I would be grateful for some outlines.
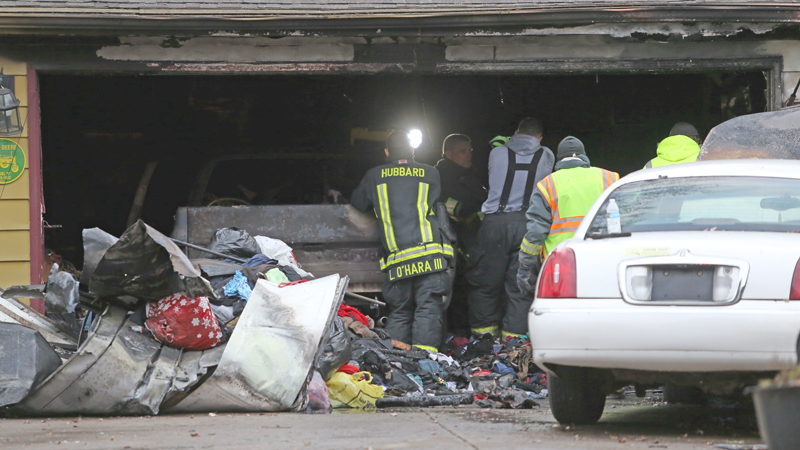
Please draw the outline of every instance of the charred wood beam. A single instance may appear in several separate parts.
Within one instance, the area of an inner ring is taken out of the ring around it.
[[[189,33],[203,33],[220,30],[254,31],[279,30],[338,31],[336,32],[390,30],[397,34],[419,35],[422,29],[466,30],[475,28],[519,26],[524,27],[575,26],[603,23],[719,22],[792,24],[800,21],[795,4],[760,4],[751,2],[746,6],[713,6],[695,5],[690,8],[678,6],[659,6],[616,8],[509,9],[469,10],[414,10],[401,13],[394,11],[316,11],[200,10],[114,10],[73,9],[63,13],[56,8],[49,12],[30,8],[6,8],[0,16],[0,32],[4,34],[33,34],[104,35],[135,31],[144,34],[162,34],[166,31]]]

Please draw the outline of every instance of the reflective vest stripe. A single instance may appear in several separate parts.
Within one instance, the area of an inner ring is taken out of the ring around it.
[[[397,246],[391,220],[387,189],[387,183],[377,185],[377,190],[380,207],[381,215],[387,246],[391,252],[397,251]]]
[[[554,206],[553,210],[556,211],[558,218],[558,194],[556,186],[555,179],[551,176],[549,176],[547,182],[550,187],[551,191],[551,196]]]
[[[580,224],[584,216],[575,217],[565,218],[554,220],[551,226],[551,233],[553,229],[554,230],[562,231],[566,228],[577,228]]]
[[[557,229],[551,229],[550,234],[551,235],[555,235],[567,233],[573,233],[577,230],[580,223],[578,223],[578,224],[574,226]]]
[[[543,179],[537,186],[547,201],[551,209],[554,213],[557,209],[557,203],[554,190],[551,175]]]
[[[558,203],[556,199],[556,187],[554,182],[553,184],[553,177],[548,176],[543,180],[544,184],[547,188],[547,192],[550,196],[550,200],[553,204],[553,210],[558,209]]]
[[[652,168],[653,166],[652,160],[646,163],[645,168]]]
[[[454,251],[452,246],[448,244],[430,244],[417,246],[405,249],[401,251],[394,253],[384,260],[383,257],[380,261],[381,270],[384,270],[389,267],[415,258],[435,254],[442,254],[446,256],[454,256]]]
[[[602,169],[600,170],[603,170],[604,178],[604,190],[611,186],[611,185],[619,179],[619,175],[617,173],[609,171]]]
[[[523,239],[520,250],[528,254],[536,256],[540,254],[543,246],[530,243],[525,239]]]
[[[419,217],[422,242],[424,243],[433,241],[433,235],[430,222],[427,218],[428,208],[428,202],[427,202],[429,187],[427,183],[420,182],[418,192],[418,201],[417,205]]]
[[[550,206],[552,211],[553,206],[552,202],[545,184],[544,185],[544,180],[543,180],[537,184],[537,188]]]

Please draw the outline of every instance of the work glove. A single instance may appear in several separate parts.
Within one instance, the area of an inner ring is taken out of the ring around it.
[[[541,268],[541,263],[537,262],[530,266],[520,264],[517,275],[517,285],[521,292],[527,296],[532,297],[535,293],[536,284],[539,272]]]

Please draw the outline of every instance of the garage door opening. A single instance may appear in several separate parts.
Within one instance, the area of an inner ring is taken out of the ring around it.
[[[264,163],[228,162],[210,177],[199,203],[230,197],[263,204],[326,203],[326,189],[336,189],[349,196],[367,169],[382,162],[382,130],[419,128],[424,135],[416,160],[433,165],[440,157],[442,139],[450,133],[465,133],[473,139],[475,166],[485,176],[490,140],[497,135],[512,135],[520,118],[534,115],[546,125],[543,144],[554,150],[562,138],[571,134],[583,140],[593,165],[627,174],[640,168],[655,155],[656,147],[676,121],[692,122],[703,136],[720,122],[739,115],[767,110],[766,79],[761,71],[663,75],[499,76],[488,75],[452,76],[373,75],[367,76],[72,76],[52,74],[41,75],[41,93],[45,221],[62,227],[45,230],[46,245],[80,267],[82,263],[81,228],[99,227],[117,236],[124,231],[140,177],[148,162],[159,161],[145,200],[142,219],[169,235],[176,207],[187,205],[204,162],[219,156],[241,154],[268,154],[276,156]],[[327,155],[304,160],[303,155]]]

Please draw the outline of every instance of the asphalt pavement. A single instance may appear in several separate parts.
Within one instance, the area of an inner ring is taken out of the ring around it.
[[[665,405],[658,393],[651,393],[641,400],[628,393],[623,400],[608,400],[606,411],[599,424],[590,426],[561,426],[554,421],[545,399],[533,410],[491,410],[474,406],[398,409],[365,411],[341,410],[325,415],[278,413],[166,415],[147,417],[104,417],[0,418],[0,449],[266,449],[484,449],[670,449],[674,450],[713,449],[720,444],[740,445],[744,448],[760,443],[752,406],[721,401],[702,406]]]

